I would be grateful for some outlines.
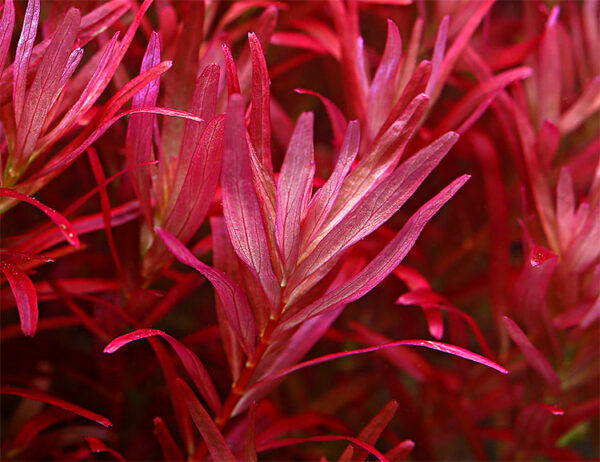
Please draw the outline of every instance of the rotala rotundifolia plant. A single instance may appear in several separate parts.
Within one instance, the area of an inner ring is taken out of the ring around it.
[[[598,457],[600,280],[600,170],[599,153],[600,65],[598,2],[399,1],[246,2],[146,0],[6,2],[0,12],[0,135],[2,460],[342,460],[576,460]]]

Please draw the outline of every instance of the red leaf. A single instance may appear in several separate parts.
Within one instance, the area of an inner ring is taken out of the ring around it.
[[[337,359],[355,355],[368,353],[378,351],[387,348],[402,346],[416,346],[423,347],[454,355],[486,366],[496,370],[504,374],[509,374],[508,370],[496,363],[480,355],[457,346],[439,342],[424,340],[403,340],[382,345],[330,354],[297,364],[291,367],[279,371],[262,379],[254,384],[248,391],[265,383],[279,379],[301,369]]]
[[[12,34],[14,27],[14,14],[15,16],[13,0],[6,0],[4,3],[2,17],[0,20],[0,77],[2,76],[7,55],[9,51]]]
[[[539,128],[546,120],[558,125],[561,109],[561,79],[562,67],[560,45],[557,28],[557,21],[560,10],[560,6],[557,5],[553,7],[545,26],[544,36],[540,45],[539,70],[537,74],[538,80],[538,105],[537,109],[538,123]]]
[[[222,49],[226,66],[227,83],[228,87],[228,94],[230,98],[233,94],[240,93],[240,86],[238,78],[236,66],[229,48],[226,44],[222,44]]]
[[[50,426],[58,422],[73,418],[74,416],[70,413],[58,408],[50,407],[37,414],[26,422],[20,429],[14,440],[14,446],[19,447],[28,447],[32,440],[36,438],[39,434],[41,432]]]
[[[25,93],[29,68],[29,64],[37,30],[40,12],[40,0],[31,0],[28,3],[18,44],[13,65],[13,104],[15,115],[15,122],[18,126],[22,114],[25,97]]]
[[[376,449],[372,446],[353,437],[338,435],[324,435],[322,436],[318,436],[302,438],[293,438],[281,439],[265,443],[259,446],[258,452],[262,452],[273,449],[294,445],[312,442],[322,442],[347,441],[367,451],[376,457],[380,462],[388,462],[388,459]]]
[[[44,213],[57,225],[67,241],[72,245],[79,248],[80,243],[78,238],[68,220],[61,214],[55,210],[43,204],[34,198],[21,193],[15,190],[7,188],[0,188],[0,197],[10,197],[32,204]]]
[[[241,95],[233,95],[229,102],[225,124],[225,135],[223,165],[221,176],[223,199],[223,210],[229,234],[234,248],[238,256],[254,274],[260,282],[270,303],[268,310],[273,314],[279,309],[280,291],[280,285],[274,274],[269,253],[266,234],[262,221],[259,203],[253,183],[244,122],[243,101]]]
[[[129,165],[135,165],[155,160],[152,151],[152,132],[156,117],[152,114],[132,114],[129,119],[126,137],[126,157]],[[153,214],[150,202],[151,196],[150,192],[151,174],[150,169],[139,169],[132,171],[133,185],[140,204],[141,209],[148,225],[153,226]],[[151,107],[156,105],[160,84],[160,76],[151,81],[132,97],[132,108]],[[161,46],[158,34],[153,32],[150,37],[141,65],[140,72],[145,72],[160,63]]]
[[[286,153],[277,184],[277,204],[275,228],[275,234],[287,277],[296,265],[298,256],[300,235],[300,224],[305,212],[312,186],[315,166],[314,162],[313,127],[314,118],[312,113],[303,113],[298,120]]]
[[[125,458],[121,454],[114,450],[108,447],[100,440],[94,437],[84,437],[90,448],[93,453],[102,453],[107,452],[118,461],[125,462]]]
[[[390,460],[397,461],[399,462],[404,460],[411,452],[415,448],[415,443],[411,440],[405,440],[397,444],[394,448],[393,448],[385,454]]]
[[[106,427],[111,427],[112,423],[104,417],[73,404],[52,396],[40,391],[34,390],[28,390],[6,385],[0,387],[0,394],[7,394],[19,396],[29,399],[46,403],[60,408],[96,422]]]
[[[289,282],[290,290],[300,286],[303,291],[315,282],[310,276],[315,274],[315,278],[320,278],[319,269],[350,246],[367,236],[389,219],[412,195],[429,174],[439,163],[446,154],[457,141],[458,135],[451,132],[437,140],[407,160],[388,177],[376,187],[366,194],[364,198],[338,222],[334,228],[321,240],[300,264]]]
[[[511,338],[520,348],[526,360],[532,368],[542,376],[548,383],[554,393],[558,393],[561,387],[560,380],[556,373],[547,359],[531,342],[525,334],[511,318],[505,316],[503,319],[506,328]]]
[[[252,81],[251,104],[249,127],[248,129],[251,141],[261,162],[267,167],[269,171],[273,171],[271,157],[270,139],[271,135],[270,106],[270,92],[269,88],[270,82],[268,71],[263,51],[259,40],[254,33],[250,33],[248,36],[252,65]]]
[[[198,260],[181,242],[164,230],[156,228],[157,232],[171,251],[179,261],[197,270],[207,278],[215,288],[223,305],[226,316],[238,339],[249,357],[253,357],[255,348],[256,334],[256,327],[252,310],[243,291],[223,272],[214,269]]]
[[[439,26],[433,51],[432,61],[432,70],[430,78],[425,91],[426,94],[431,97],[437,86],[438,79],[438,75],[444,59],[444,55],[446,47],[446,43],[448,34],[449,16],[444,16]]]
[[[424,227],[433,216],[461,187],[470,178],[467,174],[454,181],[419,209],[409,220],[400,231],[372,261],[359,273],[344,285],[328,293],[323,297],[302,310],[297,314],[285,319],[285,313],[282,319],[282,327],[291,327],[311,317],[321,313],[339,304],[344,304],[358,299],[368,292],[383,280],[403,259],[413,246]]]
[[[367,105],[366,109],[367,113],[365,119],[368,125],[366,128],[368,139],[372,140],[378,132],[381,126],[385,121],[394,102],[396,87],[396,80],[398,68],[402,54],[402,46],[400,34],[396,25],[392,20],[388,19],[387,24],[387,39],[383,55],[374,77],[371,83],[366,99]]]
[[[154,434],[158,440],[165,460],[171,462],[179,462],[184,460],[183,455],[173,439],[168,429],[163,421],[159,416],[153,419],[154,427]]]
[[[335,167],[326,183],[314,194],[302,223],[301,232],[302,237],[301,242],[301,249],[306,248],[309,242],[311,242],[315,234],[326,220],[333,206],[338,195],[344,179],[348,173],[358,153],[360,142],[360,129],[357,121],[352,121],[348,125]]]
[[[60,88],[61,77],[71,55],[80,24],[80,17],[79,10],[71,8],[56,31],[39,65],[38,70],[25,99],[23,105],[23,111],[17,126],[17,134],[13,154],[17,160],[14,168],[19,169],[23,163],[27,162],[34,149],[36,143],[46,122],[46,117]]]
[[[361,431],[357,437],[360,440],[371,445],[374,445],[385,428],[389,423],[395,414],[398,408],[398,402],[394,401],[390,401]],[[355,450],[351,460],[360,462],[364,461],[368,454],[365,450]],[[349,446],[342,455],[340,459],[343,459],[345,454],[347,453],[351,446]]]
[[[21,326],[24,335],[32,337],[36,332],[38,321],[38,315],[37,294],[34,286],[27,274],[16,266],[0,258],[0,269],[4,274],[9,283],[17,304]]]
[[[172,347],[179,357],[186,370],[190,375],[196,386],[216,414],[220,413],[221,404],[211,379],[205,368],[197,356],[180,342],[169,335],[159,330],[153,329],[139,329],[116,338],[105,347],[104,352],[111,354],[127,344],[133,341],[155,336],[159,336],[166,340]]]
[[[188,410],[194,422],[201,434],[211,455],[215,461],[228,462],[237,462],[221,433],[187,384],[182,379],[176,379],[179,390],[188,406]]]

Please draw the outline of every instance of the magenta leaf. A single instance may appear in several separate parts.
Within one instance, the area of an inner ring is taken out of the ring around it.
[[[7,385],[0,386],[0,394],[7,394],[19,396],[29,399],[49,404],[60,408],[96,422],[105,427],[111,427],[112,423],[106,418],[83,408],[58,398],[56,398],[41,391],[35,390],[29,390]]]
[[[271,136],[270,103],[270,81],[263,51],[259,40],[253,32],[248,35],[252,65],[252,81],[251,104],[249,128],[249,133],[251,141],[261,162],[272,172],[270,140]]]
[[[560,380],[546,357],[533,345],[529,339],[516,323],[506,315],[503,319],[505,326],[511,338],[520,348],[528,364],[546,380],[554,393],[558,393],[561,387]]]
[[[26,273],[16,266],[2,258],[3,254],[0,253],[0,269],[8,281],[17,304],[22,332],[27,336],[34,336],[37,328],[38,320],[38,312],[37,295],[35,287]]]
[[[171,251],[179,261],[195,269],[205,276],[213,285],[218,294],[229,322],[244,349],[250,358],[254,354],[256,334],[256,327],[252,311],[244,293],[225,273],[214,269],[198,260],[183,244],[166,231],[156,227],[157,232]]]
[[[314,195],[308,207],[307,213],[302,222],[301,234],[302,236],[301,247],[306,248],[307,244],[313,239],[314,235],[325,221],[331,210],[338,195],[344,179],[348,173],[358,153],[360,142],[360,129],[357,121],[352,121],[348,125],[333,172],[327,181]]]
[[[67,241],[72,245],[79,248],[80,242],[70,222],[61,214],[55,210],[43,204],[34,198],[18,192],[12,189],[6,188],[0,188],[0,197],[9,197],[32,204],[44,213],[56,224]]]
[[[254,384],[250,389],[251,390],[265,383],[279,379],[286,376],[291,373],[301,369],[337,359],[355,355],[369,353],[392,347],[405,346],[417,346],[431,349],[463,358],[486,366],[505,374],[510,373],[504,367],[478,354],[457,346],[434,341],[422,340],[403,340],[385,344],[359,349],[330,354],[297,364],[291,367],[279,371],[262,379]]]
[[[285,314],[282,319],[282,327],[291,327],[311,317],[324,312],[332,307],[342,303],[348,303],[361,297],[382,281],[404,258],[413,246],[424,227],[435,214],[462,186],[471,177],[464,175],[454,181],[419,209],[408,221],[398,233],[374,259],[359,273],[344,285],[328,293],[323,297],[299,312],[286,319]]]
[[[152,114],[132,114],[129,119],[126,140],[126,149],[127,161],[129,165],[135,165],[155,160],[152,151],[152,131],[156,116]],[[144,216],[149,226],[153,226],[152,211],[150,203],[151,173],[149,169],[138,169],[131,172],[135,190]],[[152,107],[156,105],[160,84],[160,76],[151,81],[132,98],[132,108],[147,107]],[[144,72],[160,63],[161,44],[158,34],[153,32],[148,43],[142,62],[140,72]]]
[[[234,249],[239,257],[257,277],[270,303],[269,312],[274,313],[279,310],[280,286],[272,268],[268,247],[267,238],[261,216],[261,212],[253,182],[246,135],[243,101],[241,95],[234,95],[230,98],[225,123],[225,133],[223,165],[221,176],[223,199],[223,210],[228,230]]]
[[[15,13],[13,0],[5,0],[2,15],[0,21],[0,77],[2,76],[7,55],[9,51],[12,34],[14,27],[14,19]]]
[[[178,388],[188,406],[188,410],[195,424],[202,436],[211,455],[215,461],[226,462],[237,462],[222,435],[193,392],[185,382],[178,378],[176,380]]]
[[[287,276],[292,271],[297,261],[300,236],[300,223],[305,211],[313,182],[314,170],[313,125],[314,118],[312,113],[303,113],[298,120],[286,153],[277,184],[277,202],[275,234]]]
[[[14,154],[20,163],[14,167],[19,168],[21,162],[25,162],[32,153],[46,121],[46,117],[60,88],[61,77],[71,55],[80,24],[80,17],[79,10],[71,8],[56,31],[42,59],[35,77],[24,100],[22,114],[18,123],[17,135],[15,143]]]
[[[159,336],[166,340],[172,347],[179,357],[186,370],[190,375],[196,386],[213,410],[217,415],[221,408],[221,404],[215,388],[209,375],[202,363],[195,354],[179,341],[167,334],[159,330],[153,329],[139,329],[116,338],[105,347],[104,353],[112,354],[129,343],[137,340],[155,336]]]
[[[40,0],[30,0],[28,3],[19,40],[13,65],[13,103],[15,114],[15,123],[19,123],[23,109],[29,64],[37,30],[40,12]]]
[[[310,275],[318,271],[327,261],[331,260],[345,249],[367,236],[389,219],[412,195],[429,174],[438,164],[459,138],[457,134],[451,132],[437,140],[407,160],[379,185],[371,191],[319,242],[311,253],[300,264],[290,281],[290,285],[293,289],[297,284],[303,283],[303,290]]]

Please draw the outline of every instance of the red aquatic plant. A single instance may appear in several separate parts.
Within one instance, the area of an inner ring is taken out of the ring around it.
[[[0,161],[2,372],[2,458],[9,460],[449,460],[572,460],[598,457],[599,196],[598,115],[598,1],[552,5],[542,2],[402,1],[244,2],[194,1],[6,2],[0,13]]]

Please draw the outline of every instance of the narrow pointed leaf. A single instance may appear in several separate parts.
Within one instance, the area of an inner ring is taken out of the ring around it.
[[[446,43],[448,34],[449,16],[444,16],[439,26],[433,51],[432,62],[432,71],[425,93],[431,97],[437,85],[438,77],[443,60],[446,47]]]
[[[516,323],[506,315],[503,319],[505,326],[511,338],[520,348],[528,364],[546,380],[551,388],[555,393],[559,392],[561,386],[559,378],[546,357],[533,345],[529,339]]]
[[[383,55],[372,82],[367,95],[367,116],[369,135],[370,140],[377,134],[381,125],[386,119],[394,102],[396,83],[397,70],[402,54],[402,45],[399,31],[396,25],[393,21],[388,19],[387,24],[387,39]]]
[[[29,399],[46,403],[60,408],[78,415],[85,418],[96,422],[105,427],[111,427],[112,423],[106,418],[81,407],[47,394],[41,391],[24,389],[12,386],[5,385],[0,387],[0,394],[7,394],[19,396]]]
[[[387,348],[402,346],[417,346],[426,348],[457,356],[486,366],[505,374],[510,373],[504,367],[478,354],[457,346],[439,342],[424,340],[404,340],[376,346],[330,354],[300,363],[296,365],[282,370],[262,379],[251,387],[250,390],[264,383],[276,380],[288,375],[292,372],[319,364],[350,356],[374,352]]]
[[[154,114],[132,114],[129,119],[126,137],[126,156],[129,166],[154,161],[152,150],[153,139],[152,132],[156,117]],[[150,169],[137,169],[131,173],[133,180],[133,185],[146,221],[149,226],[153,226],[153,212],[150,204],[151,174]],[[152,107],[156,105],[160,84],[160,77],[156,77],[132,97],[132,108],[147,107]],[[161,44],[158,34],[153,32],[150,37],[141,65],[140,72],[145,72],[160,63]]]
[[[7,279],[16,302],[19,314],[21,327],[23,334],[30,337],[34,336],[37,328],[38,320],[38,312],[37,295],[35,287],[26,273],[16,266],[2,258],[0,260],[0,269]]]
[[[8,188],[0,188],[0,197],[10,197],[35,206],[44,213],[56,224],[67,241],[72,245],[76,247],[80,245],[79,240],[72,226],[64,216],[55,210],[43,204],[34,198]]]
[[[184,399],[188,406],[188,410],[195,424],[202,436],[211,455],[215,461],[226,462],[237,462],[222,435],[193,392],[183,380],[177,378],[177,385]]]
[[[256,334],[256,327],[253,314],[243,291],[226,275],[222,272],[212,268],[198,260],[185,246],[165,230],[157,228],[157,232],[171,251],[179,261],[195,269],[205,276],[213,285],[218,294],[229,322],[244,349],[251,358],[254,353]]]
[[[233,94],[240,93],[240,86],[236,66],[229,48],[227,45],[223,44],[222,49],[226,66],[226,71],[228,90],[228,94],[230,98]]]
[[[361,431],[356,438],[371,445],[374,445],[383,431],[395,414],[398,408],[398,402],[394,401],[390,401]],[[349,460],[360,462],[364,461],[367,456],[367,452],[361,449],[353,451],[355,452]],[[342,459],[350,448],[349,446],[342,455]]]
[[[353,121],[348,124],[335,167],[331,175],[327,181],[314,195],[308,207],[307,213],[302,222],[302,233],[301,248],[304,249],[327,218],[336,200],[342,185],[344,179],[350,170],[359,150],[360,144],[360,129],[358,121]]]
[[[342,142],[348,123],[343,113],[334,102],[319,93],[304,89],[295,89],[294,91],[300,94],[307,94],[315,96],[319,98],[324,106],[328,115],[331,124],[333,135],[333,142],[334,146],[339,146]]]
[[[229,234],[237,254],[259,280],[270,303],[269,309],[273,314],[278,308],[280,287],[271,265],[266,234],[262,221],[260,208],[253,182],[246,138],[246,130],[244,120],[243,101],[241,95],[233,95],[230,99],[225,124],[225,133],[223,167],[222,172],[223,210]]]
[[[438,164],[459,138],[457,134],[450,132],[417,153],[406,161],[387,178],[374,189],[353,209],[318,243],[314,249],[299,266],[290,282],[291,287],[301,282],[345,249],[371,233],[391,217],[412,195],[429,174]]]
[[[13,0],[6,0],[4,3],[4,7],[2,13],[2,17],[0,20],[0,78],[2,76],[7,55],[9,51],[14,25],[15,13]]]
[[[157,417],[153,420],[154,428],[153,432],[159,442],[165,461],[172,462],[179,462],[184,460],[183,456],[179,448],[175,442],[164,422],[160,417]]]
[[[19,123],[23,109],[29,64],[37,31],[40,12],[40,0],[30,0],[28,3],[19,40],[13,65],[13,103],[15,114],[15,123]]]
[[[385,454],[390,460],[401,462],[411,453],[415,446],[415,443],[411,440],[405,440],[397,444],[397,445],[393,448]]]
[[[71,8],[67,13],[63,21],[55,33],[42,59],[35,77],[24,101],[22,115],[19,121],[14,151],[16,156],[20,157],[22,162],[31,154],[40,135],[54,99],[59,89],[61,76],[72,52],[80,22],[80,15],[77,9]]]
[[[166,340],[173,348],[198,389],[211,407],[214,412],[218,414],[221,408],[221,404],[215,388],[209,375],[205,368],[197,356],[179,341],[167,334],[159,330],[153,329],[139,329],[116,338],[105,347],[104,353],[112,354],[130,342],[155,336],[159,336]]]
[[[428,222],[447,201],[455,194],[470,177],[465,175],[458,178],[420,208],[408,221],[399,232],[373,260],[359,273],[344,285],[330,292],[295,315],[285,319],[285,313],[282,322],[282,327],[291,327],[327,310],[341,303],[348,303],[361,297],[382,281],[401,262],[411,249],[425,226]]]
[[[286,153],[277,184],[277,205],[275,231],[277,242],[287,274],[294,268],[297,259],[300,235],[300,224],[306,205],[307,190],[312,187],[314,168],[313,125],[314,119],[312,113],[303,113],[298,120]]]
[[[263,51],[259,40],[253,32],[248,35],[252,65],[252,81],[251,106],[249,128],[250,138],[257,152],[258,157],[267,168],[272,172],[271,150],[270,145],[271,131],[270,108],[270,81]]]

